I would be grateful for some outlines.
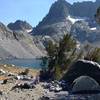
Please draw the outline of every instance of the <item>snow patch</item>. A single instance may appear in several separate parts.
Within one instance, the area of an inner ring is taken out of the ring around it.
[[[32,31],[32,29],[27,30],[25,31],[28,32],[28,33]]]
[[[92,30],[92,31],[98,29],[95,27],[89,29]]]
[[[74,18],[70,16],[69,16],[66,18],[72,22],[72,24],[73,24],[78,21],[82,20],[86,20],[83,18]]]
[[[47,35],[42,38],[44,39],[51,39],[51,37]]]

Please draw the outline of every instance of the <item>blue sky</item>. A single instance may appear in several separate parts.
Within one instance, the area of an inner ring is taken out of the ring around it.
[[[41,21],[43,17],[47,14],[52,3],[56,1],[57,0],[0,0],[0,21],[7,25],[8,23],[13,22],[19,19],[21,20],[25,20],[31,24],[33,26],[37,25],[39,21]],[[82,0],[67,0],[68,2],[72,3],[77,1],[81,1],[79,2],[84,1]],[[96,1],[94,0],[90,0],[91,1]],[[89,1],[88,0],[84,0],[85,1]]]

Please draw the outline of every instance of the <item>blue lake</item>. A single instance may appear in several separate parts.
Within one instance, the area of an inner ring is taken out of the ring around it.
[[[7,60],[0,60],[0,64],[13,64],[19,67],[26,67],[31,68],[40,69],[41,67],[42,60],[38,59],[9,59]]]

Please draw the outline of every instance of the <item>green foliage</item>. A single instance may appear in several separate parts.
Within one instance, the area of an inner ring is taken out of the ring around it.
[[[48,53],[49,60],[48,69],[48,70],[52,71],[50,70],[54,70],[55,75],[55,79],[57,79],[61,78],[62,74],[63,76],[64,71],[68,70],[69,65],[76,59],[76,41],[72,38],[70,34],[66,34],[68,35],[64,35],[63,39],[60,41],[58,45],[56,44],[51,43],[53,42],[49,42],[48,47],[46,49]]]
[[[63,38],[60,42],[58,54],[58,65],[60,65],[63,69],[64,71],[69,64],[70,64],[74,57],[75,51],[76,53],[75,47],[76,49],[76,41],[71,37],[72,36],[68,34],[63,37]]]
[[[57,65],[55,67],[55,75],[54,75],[56,80],[60,80],[62,76],[61,72],[62,74],[61,69],[61,67]]]
[[[18,74],[21,75],[28,75],[29,71],[28,67],[27,69],[26,67],[25,71],[24,71]]]
[[[52,44],[54,43],[51,41],[49,41],[48,46],[47,45],[46,49],[48,53],[48,56],[51,58],[55,56],[56,52],[56,44]]]
[[[48,62],[48,69],[51,70],[52,70],[55,64],[56,64],[56,60],[57,50],[57,45],[52,43],[52,42],[51,40],[48,44],[48,47],[47,45],[46,49],[48,53],[48,59],[49,57]]]
[[[100,48],[90,48],[88,52],[86,54],[85,59],[93,61],[100,63]]]
[[[100,6],[97,10],[96,15],[95,13],[95,17],[98,24],[99,23],[100,25]]]

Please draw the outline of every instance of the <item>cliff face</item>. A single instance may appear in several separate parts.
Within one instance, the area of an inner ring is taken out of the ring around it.
[[[69,14],[69,10],[71,7],[71,5],[67,2],[64,0],[59,0],[57,1],[53,4],[52,5],[50,9],[48,14],[44,17],[43,21],[39,23],[40,26],[45,25],[56,23],[62,21],[64,21]]]
[[[77,17],[81,17],[94,18],[95,13],[97,9],[100,5],[100,1],[98,0],[95,2],[90,1],[76,2],[72,5],[65,0],[58,0],[54,3],[53,3],[49,11],[49,12],[43,19],[39,24],[38,26],[48,25],[49,23],[49,25],[55,23],[63,21],[67,20],[66,19],[66,17],[70,16],[69,15]]]
[[[68,16],[70,12],[69,9],[71,9],[71,4],[70,4],[64,0],[59,0],[54,3],[52,5],[49,11],[49,12],[37,26],[33,29],[32,34],[35,35],[44,35],[42,36],[48,35],[52,37],[54,38],[52,39],[59,40],[60,36],[61,38],[63,34],[64,36],[64,32],[70,32],[71,26],[72,24],[70,20],[66,19]]]
[[[82,2],[78,2],[73,4],[72,7],[73,16],[84,17],[94,18],[94,17],[96,10],[100,5],[99,6],[100,2],[99,4],[98,1],[94,2],[90,1],[86,1]]]

